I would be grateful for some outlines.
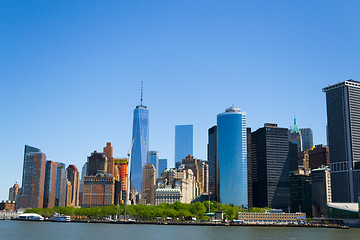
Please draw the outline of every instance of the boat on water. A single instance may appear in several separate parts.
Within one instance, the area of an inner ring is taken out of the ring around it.
[[[71,217],[66,215],[59,215],[57,214],[52,217],[52,221],[59,222],[69,222],[71,221]]]
[[[41,215],[33,213],[26,213],[18,215],[17,219],[19,220],[32,221],[43,221],[44,219],[45,218],[41,216]]]

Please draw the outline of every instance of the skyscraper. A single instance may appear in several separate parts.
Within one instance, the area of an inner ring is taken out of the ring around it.
[[[136,107],[134,111],[133,124],[132,140],[130,174],[130,178],[134,187],[135,187],[136,191],[141,192],[142,188],[142,175],[146,160],[149,147],[149,111],[146,106],[142,105],[142,95],[141,97],[141,104]]]
[[[332,197],[332,202],[357,202],[360,190],[360,82],[352,80],[349,80],[339,83],[323,88],[323,92],[326,92],[327,113],[330,163],[331,175]]]
[[[241,112],[239,108],[230,107],[223,113],[217,115],[217,137],[218,158],[220,173],[220,199],[221,203],[226,204],[242,205],[246,207],[248,206],[248,194],[247,171],[247,147],[246,124],[246,113]]]
[[[21,189],[18,184],[18,181],[16,181],[16,182],[9,190],[9,201],[14,202],[12,201],[16,201],[16,197],[21,193]]]
[[[189,155],[193,155],[193,125],[176,125],[175,128],[175,166],[179,165],[185,157]]]
[[[79,172],[75,165],[69,165],[66,170],[67,172],[67,178],[70,182],[72,187],[71,198],[71,205],[75,207],[78,207],[79,205],[79,197],[80,179]]]
[[[110,142],[107,142],[106,147],[103,148],[103,154],[106,156],[107,160],[107,173],[113,175],[114,177],[114,164],[113,151],[113,147],[112,147]]]
[[[160,178],[161,177],[161,173],[166,169],[167,169],[167,159],[159,159],[159,168],[157,178]]]
[[[253,202],[255,207],[269,207],[287,210],[290,204],[289,171],[289,164],[288,153],[289,149],[288,138],[288,128],[279,128],[277,124],[267,123],[261,128],[252,133],[251,139],[252,144],[253,192]]]
[[[94,176],[98,173],[100,173],[104,174],[107,170],[108,167],[107,164],[108,163],[107,158],[103,153],[99,153],[96,151],[94,151],[88,158],[87,163],[88,161],[87,168],[87,172],[86,176]]]
[[[153,165],[155,168],[156,173],[155,178],[156,179],[158,175],[159,163],[159,155],[157,151],[149,151],[147,155],[147,162],[145,163],[149,164],[149,163]]]
[[[57,164],[57,168],[56,187],[55,202],[55,206],[59,206],[64,207],[66,206],[66,189],[67,181],[65,165],[66,164],[58,162]]]
[[[45,154],[41,153],[39,149],[26,145],[25,144],[24,159],[23,173],[22,184],[22,193],[19,197],[18,208],[42,208],[43,206],[44,188],[45,172],[46,158]]]
[[[218,161],[217,140],[217,126],[215,125],[208,130],[208,153],[209,175],[209,191],[211,192],[210,197],[211,199],[215,201],[220,202],[219,185],[219,166]]]
[[[313,132],[311,128],[302,128],[300,129],[302,140],[302,147],[304,151],[310,149],[312,146],[313,148]]]
[[[44,191],[44,198],[43,207],[46,208],[53,208],[55,205],[56,188],[57,168],[57,163],[52,161],[47,161],[46,164],[45,176]]]
[[[141,204],[148,205],[153,205],[155,204],[155,200],[156,180],[156,171],[154,165],[151,163],[147,163],[144,168],[143,171],[143,180],[141,198]]]
[[[298,150],[298,152],[301,152],[303,149],[302,137],[301,133],[302,134],[298,127],[295,116],[294,118],[294,124],[292,128],[288,130],[288,136],[289,142],[293,142],[297,144]]]

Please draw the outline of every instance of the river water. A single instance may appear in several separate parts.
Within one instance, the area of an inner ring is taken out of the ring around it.
[[[0,240],[19,240],[27,239],[44,240],[42,239],[67,240],[77,239],[88,240],[96,239],[103,240],[113,240],[117,239],[132,240],[145,240],[159,239],[164,240],[169,239],[173,240],[204,239],[214,240],[245,239],[302,239],[306,240],[313,239],[319,239],[331,240],[339,239],[343,240],[354,239],[360,239],[360,229],[353,228],[348,230],[340,229],[310,228],[268,227],[247,227],[243,226],[239,227],[223,226],[181,226],[155,225],[133,224],[129,225],[96,223],[70,223],[48,222],[32,222],[3,220],[5,221],[0,221]]]

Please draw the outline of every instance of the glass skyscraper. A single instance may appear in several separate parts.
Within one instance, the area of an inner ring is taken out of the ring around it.
[[[159,155],[157,151],[149,151],[147,157],[147,162],[145,163],[149,163],[152,164],[155,168],[156,172],[155,179],[156,179],[158,175],[159,161]]]
[[[217,126],[212,126],[208,131],[208,147],[207,151],[208,153],[209,175],[209,189],[211,193],[210,198],[215,201],[220,202],[219,189],[219,167],[218,160],[217,139]]]
[[[248,204],[248,194],[247,171],[247,144],[246,121],[246,113],[241,112],[239,108],[230,107],[223,113],[217,115],[217,142],[218,158],[220,173],[220,200],[222,204],[228,204],[241,205],[247,208]]]
[[[149,151],[149,118],[148,116],[149,112],[146,106],[141,104],[136,107],[134,111],[133,125],[132,140],[131,157],[130,178],[132,180],[132,184],[138,192],[142,192],[142,180],[143,168],[145,165],[148,149]]]
[[[189,155],[193,155],[193,125],[176,125],[175,128],[175,165],[180,164],[185,157]]]
[[[323,89],[326,94],[328,129],[328,139],[330,158],[331,183],[332,189],[332,202],[357,202],[360,190],[360,82],[352,80],[348,80],[343,82],[328,86]]]
[[[167,169],[167,159],[159,159],[159,168],[157,178],[160,178],[161,177],[161,173],[166,169]]]
[[[304,128],[300,129],[302,140],[302,147],[304,151],[310,149],[314,146],[313,143],[313,132],[311,128]]]

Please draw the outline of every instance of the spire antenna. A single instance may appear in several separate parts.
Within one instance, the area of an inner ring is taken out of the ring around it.
[[[142,105],[143,100],[143,81],[141,81],[141,107],[143,104]]]

